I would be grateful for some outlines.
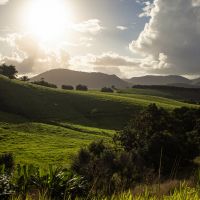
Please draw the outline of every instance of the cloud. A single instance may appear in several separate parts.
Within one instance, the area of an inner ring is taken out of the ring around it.
[[[139,3],[142,4],[144,6],[142,10],[142,13],[139,14],[139,17],[150,17],[151,16],[151,12],[154,7],[154,3],[152,3],[149,1],[144,1]]]
[[[91,37],[80,37],[77,43],[77,41],[75,42],[63,42],[64,47],[65,46],[78,47],[84,46],[85,47],[91,47],[93,44],[92,43],[94,39]]]
[[[140,33],[139,37],[130,44],[130,49],[134,52],[136,52],[145,57],[141,62],[140,66],[149,72],[154,73],[177,74],[200,74],[200,39],[200,0],[155,0],[153,7],[150,13],[150,21],[145,26],[144,30]]]
[[[0,63],[3,63],[15,65],[20,74],[27,74],[27,73],[31,74],[39,73],[48,70],[48,69],[57,68],[67,67],[69,64],[70,57],[68,53],[63,49],[59,49],[59,51],[53,52],[46,49],[42,46],[39,42],[29,35],[25,35],[13,34],[7,37],[2,41],[6,41],[9,46],[12,47],[12,52],[11,56],[1,56],[0,59]]]
[[[97,19],[92,19],[88,20],[78,24],[74,24],[73,26],[74,30],[79,31],[77,32],[85,33],[96,34],[102,30],[103,30],[103,27],[101,25],[101,21]]]
[[[117,26],[116,28],[122,31],[129,29],[127,28],[129,27],[121,26]]]
[[[103,53],[100,55],[88,54],[84,56],[76,56],[72,58],[71,57],[70,64],[71,68],[75,70],[86,71],[92,72],[90,71],[100,72],[108,74],[115,74],[121,77],[125,77],[125,75],[129,77],[131,76],[130,72],[129,74],[126,73],[127,70],[128,72],[132,71],[132,75],[133,74],[139,71],[140,71],[139,65],[141,61],[137,59],[133,59],[129,57],[123,56],[121,56],[115,53],[111,52],[105,52],[107,53]]]
[[[98,56],[94,56],[93,60],[89,62],[91,63],[91,64],[99,66],[131,66],[133,67],[138,65],[140,63],[137,60],[129,58],[130,57],[121,56],[115,53],[111,52],[106,52],[108,53],[103,53],[103,54]]]
[[[0,0],[0,5],[4,5],[10,1],[8,0]]]

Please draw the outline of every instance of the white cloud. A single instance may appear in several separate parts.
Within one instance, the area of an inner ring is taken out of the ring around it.
[[[144,1],[139,3],[142,3],[144,7],[143,7],[142,11],[143,9],[142,13],[139,14],[139,17],[150,17],[151,16],[151,12],[154,7],[154,3],[152,3],[149,1]]]
[[[155,0],[153,8],[150,13],[150,21],[146,24],[144,29],[141,33],[137,39],[130,44],[130,49],[134,52],[139,53],[145,57],[141,62],[141,67],[152,73],[181,74],[193,74],[197,73],[200,74],[200,7],[199,0]]]
[[[89,62],[91,63],[91,64],[99,66],[128,66],[135,67],[140,63],[135,59],[133,59],[125,56],[121,56],[115,53],[111,52],[106,52],[108,53],[103,53],[103,54],[98,56],[94,56],[93,60]]]
[[[85,33],[96,34],[102,30],[103,30],[103,26],[102,28],[100,20],[96,19],[91,19],[89,20],[88,20],[78,24],[74,24],[73,26],[74,30],[79,31],[77,32]]]
[[[129,27],[121,26],[117,26],[116,28],[122,31],[129,29],[127,28]]]
[[[140,60],[129,58],[131,57],[121,56],[112,52],[105,52],[107,53],[103,53],[100,55],[88,54],[84,56],[77,56],[73,57],[70,61],[71,68],[76,70],[85,71],[96,71],[108,74],[115,74],[123,78],[125,74],[129,77],[133,74],[140,70],[138,67],[140,63]],[[127,74],[126,71],[131,71],[132,69],[132,74]]]
[[[1,56],[0,59],[0,63],[3,63],[15,65],[20,74],[33,73],[33,74],[38,73],[40,73],[49,69],[56,68],[68,67],[70,58],[69,54],[63,49],[59,49],[59,51],[57,51],[53,52],[46,49],[37,41],[32,37],[29,35],[25,35],[13,34],[4,39],[7,43],[13,49],[12,52],[11,56]]]

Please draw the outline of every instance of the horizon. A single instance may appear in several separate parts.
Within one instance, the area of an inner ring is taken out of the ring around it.
[[[44,72],[41,72],[41,73],[30,76],[30,78],[33,78],[45,73],[50,72],[54,70],[68,70],[76,72],[86,73],[90,74],[94,73],[98,73],[112,76],[116,76],[122,80],[128,80],[132,78],[140,78],[149,76],[156,77],[167,77],[174,76],[181,77],[185,78],[189,80],[194,80],[200,78],[200,76],[196,75],[198,76],[193,77],[193,78],[182,75],[169,74],[167,75],[152,74],[148,74],[141,76],[143,75],[139,76],[135,76],[128,78],[122,78],[115,74],[109,74],[105,72],[97,72],[99,71],[92,72],[92,71],[90,72],[80,71],[67,68],[53,68],[55,69],[51,69]]]
[[[149,75],[160,75],[164,76],[172,74],[179,75],[191,79],[200,77],[200,59],[199,55],[200,49],[200,44],[199,40],[200,34],[199,24],[200,10],[200,0],[194,0],[190,1],[184,0],[175,0],[171,1],[157,0],[103,0],[100,2],[97,0],[86,0],[83,2],[80,0],[71,1],[67,0],[0,0],[0,63],[10,64],[15,65],[20,75],[33,76],[55,68],[66,68],[71,70],[87,72],[101,72],[105,74],[115,75],[123,79],[134,77],[139,77]]]

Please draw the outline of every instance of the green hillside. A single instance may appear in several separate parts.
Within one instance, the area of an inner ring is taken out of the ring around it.
[[[33,120],[46,122],[55,124],[66,123],[70,123],[99,128],[114,129],[120,129],[125,125],[132,115],[134,115],[137,111],[150,104],[155,103],[159,106],[169,109],[184,106],[195,106],[193,105],[184,103],[173,100],[143,95],[113,94],[107,94],[99,92],[89,91],[90,92],[68,91],[54,89],[50,89],[28,83],[24,83],[16,80],[14,81],[0,76],[0,106],[5,111],[21,115],[25,117]]]
[[[190,102],[200,102],[200,88],[179,88],[171,86],[139,86],[137,87],[133,87],[135,88],[121,90],[120,93],[125,94],[135,94],[148,95],[152,95],[157,97],[161,97],[168,98],[181,101]]]
[[[51,89],[16,80],[10,80],[4,77],[0,76],[0,139],[1,143],[0,148],[0,153],[13,152],[17,163],[32,163],[40,165],[54,164],[63,165],[69,164],[72,157],[80,148],[94,141],[101,139],[108,141],[115,132],[114,129],[120,129],[130,120],[131,116],[135,114],[140,110],[152,103],[154,103],[170,110],[171,109],[183,106],[190,106],[194,107],[196,106],[169,99],[147,95],[135,94],[123,94],[117,93],[109,94],[96,91],[81,92],[77,91],[67,91],[56,89]]]
[[[69,164],[72,157],[78,151],[80,147],[85,146],[95,140],[109,140],[109,136],[113,134],[113,131],[103,130],[95,130],[87,128],[79,127],[79,132],[76,127],[70,128],[64,128],[64,127],[45,124],[44,123],[32,122],[26,119],[16,115],[10,114],[4,112],[0,112],[0,153],[10,152],[14,154],[17,163],[30,163],[42,166],[46,166],[49,164],[60,165],[64,165]]]

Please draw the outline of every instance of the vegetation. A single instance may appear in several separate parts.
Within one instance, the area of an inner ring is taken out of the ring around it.
[[[0,65],[0,74],[5,76],[11,79],[15,79],[16,78],[16,74],[18,73],[15,67],[16,66],[10,65],[2,64],[4,65]]]
[[[88,87],[84,85],[79,84],[79,85],[76,86],[76,90],[83,91],[88,91]]]
[[[62,85],[62,89],[67,90],[74,90],[74,87],[70,85]]]
[[[118,91],[118,92],[126,94],[135,94],[148,95],[152,96],[168,98],[186,102],[199,104],[198,103],[200,102],[200,88],[188,88],[169,86],[145,86],[139,85],[141,86],[133,86],[133,88],[122,90]]]
[[[22,81],[26,82],[30,80],[28,76],[23,76],[19,79]]]
[[[37,81],[31,82],[34,84],[47,87],[52,88],[56,88],[58,87],[54,84],[46,82],[44,79],[39,80],[41,81]]]
[[[60,125],[51,125],[39,122],[34,122],[32,121],[17,115],[9,114],[4,112],[0,112],[0,153],[10,152],[14,155],[16,163],[25,164],[32,164],[46,168],[50,164],[61,166],[69,166],[73,155],[79,150],[80,146],[86,146],[93,141],[101,139],[107,141],[111,140],[111,136],[115,133],[107,130],[98,130],[91,128],[65,124]]]
[[[72,164],[72,169],[78,174],[86,178],[95,195],[102,192],[108,195],[113,194],[115,191],[126,190],[132,187],[136,184],[143,183],[154,181],[157,175],[160,181],[170,178],[180,178],[183,174],[184,170],[194,166],[193,161],[196,157],[200,155],[200,141],[199,128],[200,110],[191,109],[185,108],[177,109],[170,113],[161,108],[159,108],[155,105],[150,105],[147,109],[143,111],[132,120],[129,125],[115,135],[113,139],[116,145],[105,145],[102,141],[92,143],[89,147],[81,149]],[[190,176],[189,171],[186,176]]]
[[[105,87],[101,89],[101,92],[113,93],[114,92],[113,89]]]
[[[67,199],[168,199],[180,199],[186,196],[190,199],[199,199],[200,174],[193,160],[200,155],[200,138],[199,134],[200,112],[199,106],[165,98],[139,94],[105,93],[94,91],[75,91],[54,89],[17,80],[13,80],[0,76],[0,154],[0,191],[1,199],[23,200],[28,199],[52,199],[56,200]],[[177,184],[172,184],[167,193],[162,193],[162,184],[166,189],[168,181],[172,182],[177,179]],[[140,192],[136,191],[141,184]],[[129,121],[128,125],[124,126]]]

